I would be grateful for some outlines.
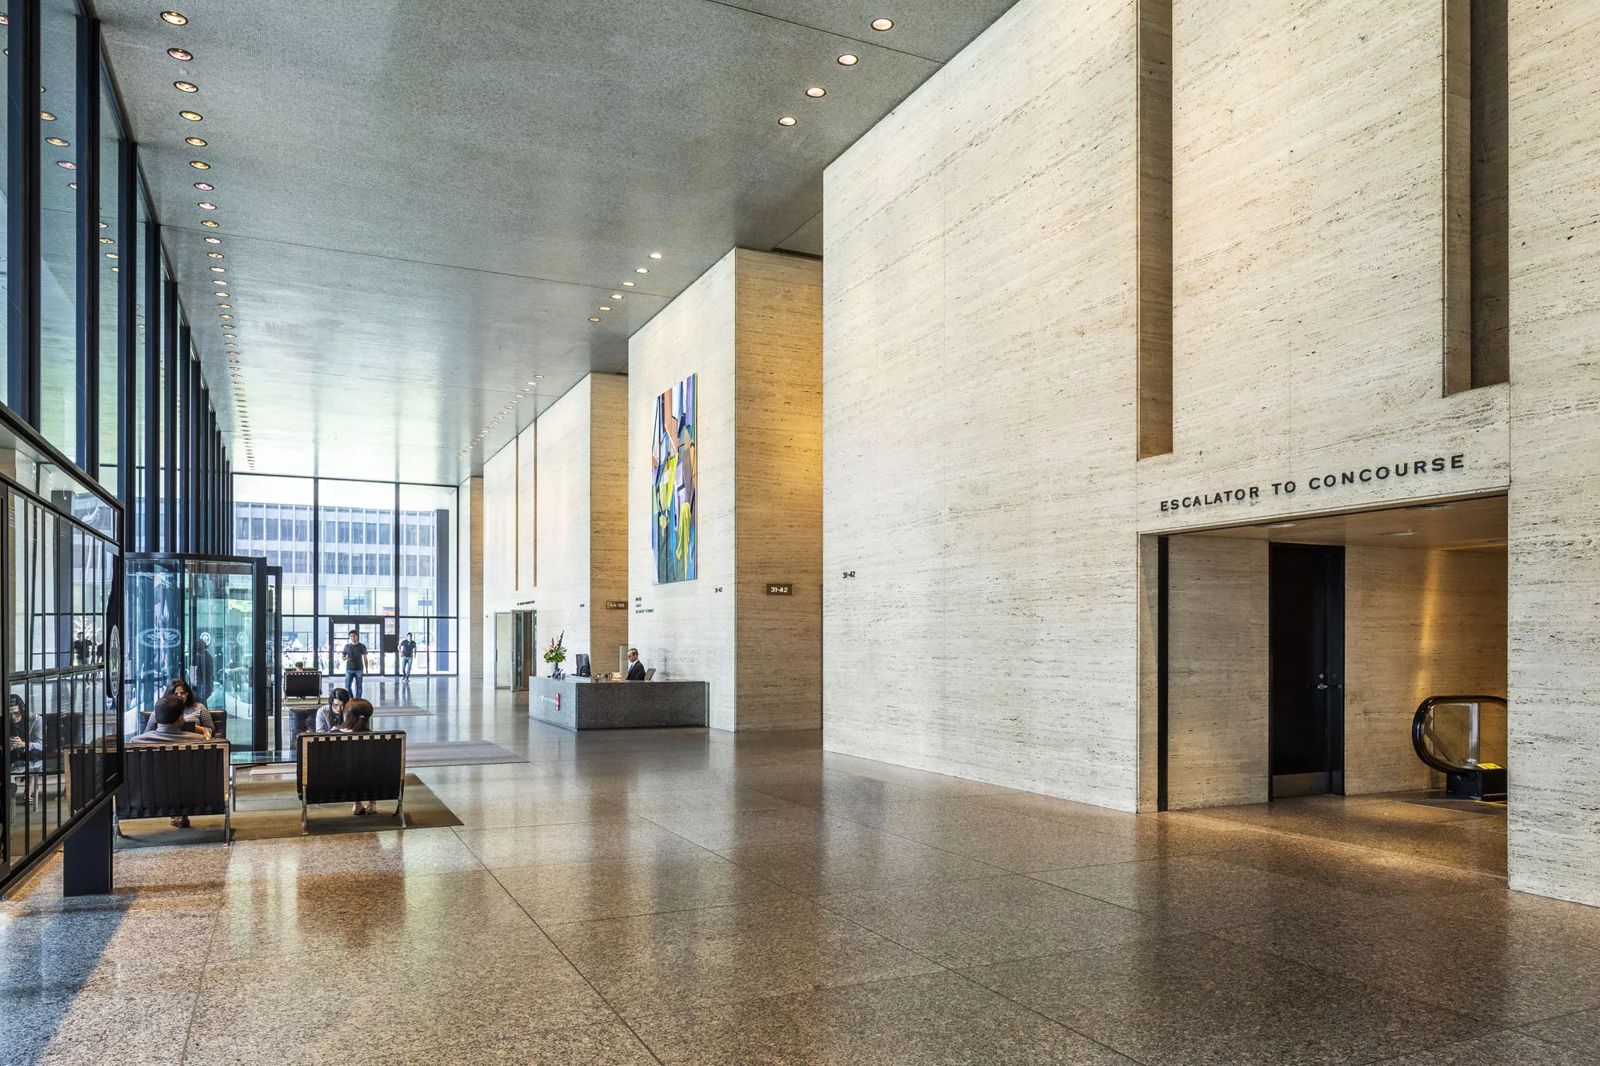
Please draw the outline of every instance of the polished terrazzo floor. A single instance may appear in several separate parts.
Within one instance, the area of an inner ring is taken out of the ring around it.
[[[821,752],[817,734],[737,736],[696,731],[582,735],[530,725],[513,697],[461,693],[438,681],[383,698],[433,707],[439,714],[402,723],[418,739],[487,739],[529,756],[528,764],[426,768],[418,773],[463,821],[462,827],[119,851],[115,897],[62,902],[55,869],[0,906],[0,1061],[7,1063],[537,1064],[610,1063],[1332,1064],[1591,1066],[1600,1061],[1600,911],[1511,893],[1492,869],[1505,824],[1493,811],[1442,808],[1392,799],[1303,801],[1263,808],[1139,817]]]

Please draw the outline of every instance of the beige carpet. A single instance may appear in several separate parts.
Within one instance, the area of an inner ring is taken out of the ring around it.
[[[238,778],[238,808],[233,814],[234,841],[297,837],[301,835],[300,812],[292,771],[285,777],[255,773]],[[117,847],[143,847],[193,843],[222,843],[223,816],[192,817],[192,829],[175,829],[164,819],[127,820],[121,826],[127,838],[117,840]],[[315,835],[373,832],[399,829],[392,800],[377,804],[378,813],[366,816],[352,816],[349,804],[313,806],[310,810],[310,834]],[[405,808],[408,828],[432,828],[457,826],[463,824],[443,802],[413,774],[406,775]]]

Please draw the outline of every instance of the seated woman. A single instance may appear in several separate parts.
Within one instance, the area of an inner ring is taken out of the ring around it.
[[[343,716],[347,705],[352,702],[350,690],[342,687],[335,687],[330,693],[329,702],[316,712],[314,731],[319,733],[332,732],[342,728]]]
[[[14,693],[8,695],[7,721],[4,734],[7,738],[7,775],[12,784],[13,800],[20,794],[26,807],[34,804],[35,785],[43,768],[44,745],[41,721],[30,714],[27,706],[20,696]]]
[[[181,699],[183,707],[183,720],[185,724],[205,738],[210,739],[215,731],[215,723],[209,708],[199,699],[187,682],[181,678],[175,678],[170,683],[162,698],[172,697]]]
[[[343,722],[338,731],[353,733],[371,732],[371,720],[374,710],[372,704],[364,699],[351,699],[344,705]],[[352,811],[353,815],[371,815],[375,809],[374,804],[370,801],[354,803]]]

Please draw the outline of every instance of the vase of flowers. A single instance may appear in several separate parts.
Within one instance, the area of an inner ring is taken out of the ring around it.
[[[550,678],[559,679],[565,675],[561,664],[567,659],[567,652],[564,646],[564,630],[561,635],[554,639],[543,654],[543,660],[551,666]]]

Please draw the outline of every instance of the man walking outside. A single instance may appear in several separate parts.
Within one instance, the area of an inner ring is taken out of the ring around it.
[[[354,698],[362,698],[363,682],[366,665],[367,648],[360,640],[359,630],[352,630],[349,634],[349,639],[342,652],[345,665],[345,688],[349,690]]]

